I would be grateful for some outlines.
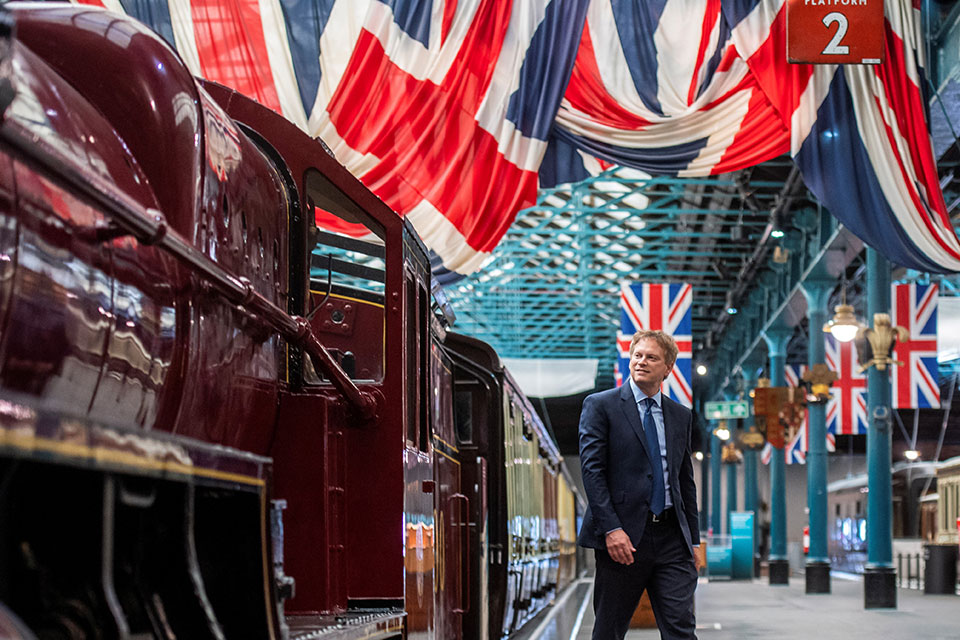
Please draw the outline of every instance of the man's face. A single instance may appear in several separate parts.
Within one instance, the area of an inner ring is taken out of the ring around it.
[[[630,369],[631,376],[635,384],[645,391],[655,391],[670,372],[673,366],[667,366],[663,351],[659,344],[653,339],[639,339],[631,352]]]

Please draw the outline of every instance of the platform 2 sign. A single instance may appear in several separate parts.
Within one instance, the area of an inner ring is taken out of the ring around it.
[[[884,0],[787,0],[787,59],[792,63],[847,64],[878,64],[882,62],[884,51]]]

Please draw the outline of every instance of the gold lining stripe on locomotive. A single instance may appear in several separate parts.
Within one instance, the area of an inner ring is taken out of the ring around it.
[[[440,448],[434,448],[434,452],[450,460],[454,463],[459,466],[461,465],[460,461],[455,458],[449,454],[445,452]]]
[[[447,449],[454,453],[459,454],[459,449],[455,446],[449,443],[434,433],[433,438],[435,442],[439,442],[441,444]]]
[[[0,428],[0,448],[10,448],[26,452],[39,451],[51,453],[76,460],[85,460],[112,463],[126,466],[187,476],[197,476],[261,487],[266,484],[264,479],[237,473],[205,468],[172,461],[152,460],[144,456],[129,452],[115,450],[105,447],[59,441],[32,435],[16,434]]]
[[[335,293],[330,293],[328,297],[341,299],[361,304],[370,305],[382,309],[384,308],[384,304],[343,295]],[[326,292],[310,289],[310,294],[320,295],[324,295]]]

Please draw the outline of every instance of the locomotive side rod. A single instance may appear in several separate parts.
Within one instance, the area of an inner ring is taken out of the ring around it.
[[[0,129],[0,144],[16,154],[17,158],[45,172],[47,176],[82,194],[107,212],[119,227],[145,244],[159,247],[185,264],[230,302],[255,315],[280,333],[283,338],[305,350],[318,368],[322,370],[363,419],[374,418],[379,404],[373,393],[359,389],[313,333],[307,320],[299,316],[292,316],[259,294],[248,279],[231,274],[195,248],[167,225],[166,219],[159,210],[145,207],[125,194],[117,192],[110,184],[92,172],[86,172],[67,159],[49,150],[39,138],[24,135],[6,123]],[[90,241],[98,241],[121,235],[116,227],[99,227],[89,230]]]

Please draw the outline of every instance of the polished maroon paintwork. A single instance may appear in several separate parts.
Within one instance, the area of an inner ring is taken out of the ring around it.
[[[94,168],[104,165],[119,190],[162,212],[172,228],[193,242],[196,248],[229,271],[248,279],[259,294],[284,307],[286,298],[287,200],[276,169],[196,83],[169,48],[142,26],[100,11],[44,6],[16,12],[19,41],[52,66],[37,62],[37,84],[61,99],[63,107],[49,110],[56,137],[79,139],[79,146],[88,148],[84,164]],[[279,338],[236,307],[209,293],[186,269],[127,235],[108,243],[75,242],[68,250],[89,274],[86,294],[75,291],[77,304],[93,304],[94,311],[65,317],[47,330],[69,336],[49,351],[62,360],[28,374],[16,367],[25,359],[11,355],[0,362],[0,370],[13,388],[69,400],[70,408],[86,406],[89,415],[164,430],[257,453],[266,453],[275,419],[283,355]],[[26,170],[17,177],[19,197],[33,197],[49,220],[65,217],[74,228],[106,225],[101,213],[83,214],[84,207]],[[43,305],[42,314],[50,320],[71,307],[69,294],[41,284],[48,301],[35,289],[14,296],[6,342],[11,345],[30,344],[14,332],[22,325],[15,316],[21,300]],[[21,241],[21,250],[48,262],[62,262],[40,237],[35,245]],[[70,394],[62,393],[63,378],[69,378]],[[68,122],[76,122],[78,133],[70,133]],[[86,353],[68,356],[76,348]]]

